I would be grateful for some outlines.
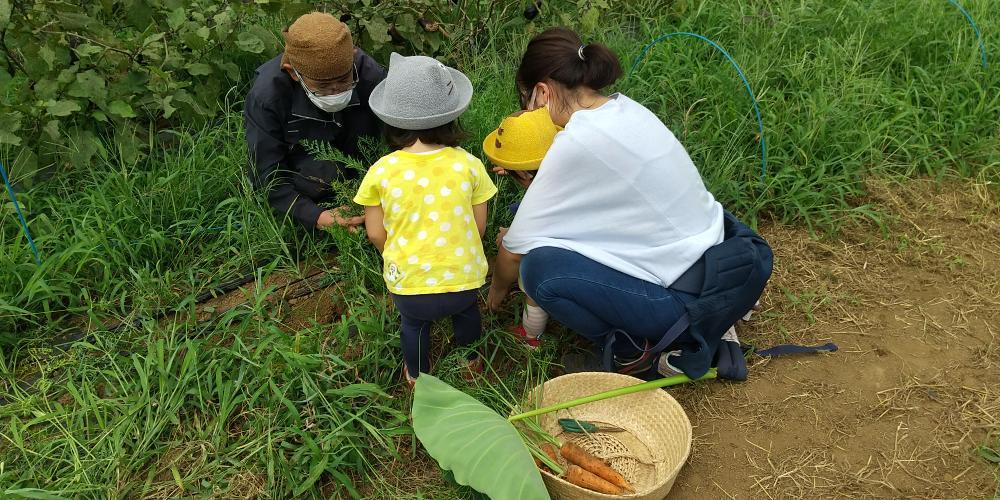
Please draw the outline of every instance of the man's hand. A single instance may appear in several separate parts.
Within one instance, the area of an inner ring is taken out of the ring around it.
[[[364,216],[344,216],[342,211],[349,210],[349,207],[343,206],[331,210],[327,210],[322,212],[317,220],[316,227],[321,230],[329,228],[335,224],[346,228],[352,233],[357,231],[357,227],[365,222]]]
[[[527,172],[517,171],[511,170],[509,171],[501,167],[494,167],[491,171],[499,175],[509,176],[525,189],[529,187],[533,179],[533,175]]]
[[[494,282],[491,286],[488,293],[486,304],[489,310],[495,312],[500,310],[510,290],[499,289]]]

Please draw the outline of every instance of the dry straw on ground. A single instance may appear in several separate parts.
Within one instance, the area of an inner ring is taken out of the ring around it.
[[[803,230],[766,223],[760,230],[776,249],[775,274],[764,299],[764,309],[741,330],[741,338],[761,347],[788,342],[814,344],[834,341],[841,349],[838,353],[751,361],[751,380],[741,384],[715,384],[675,391],[696,425],[693,457],[675,487],[676,498],[816,498],[838,497],[987,498],[1000,488],[1000,469],[978,456],[975,449],[1000,430],[1000,352],[996,319],[1000,312],[1000,188],[981,182],[915,180],[902,183],[872,181],[869,202],[887,216],[883,227],[868,223],[846,228],[838,236],[816,239]]]

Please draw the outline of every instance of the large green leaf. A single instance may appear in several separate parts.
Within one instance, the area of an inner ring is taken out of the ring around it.
[[[187,16],[186,11],[183,7],[179,7],[169,12],[166,16],[167,24],[171,30],[176,30],[183,23]]]
[[[121,100],[114,100],[110,105],[108,110],[113,113],[124,118],[133,118],[137,116],[132,107],[127,103]]]
[[[49,136],[52,140],[56,140],[60,138],[59,129],[60,120],[51,120],[42,128]]]
[[[79,30],[86,31],[96,28],[99,22],[83,13],[73,12],[56,12],[55,15],[57,20],[61,23],[63,28],[69,31],[75,31]]]
[[[244,51],[257,54],[262,53],[265,49],[265,44],[257,35],[249,32],[243,32],[238,35],[236,43],[237,47]]]
[[[55,61],[56,55],[54,50],[47,46],[43,46],[39,48],[38,55],[46,64],[49,70],[53,69]]]
[[[195,63],[190,63],[185,67],[192,76],[204,76],[211,75],[213,71],[211,66],[205,63],[193,62]]]
[[[195,29],[183,32],[182,38],[188,47],[196,51],[204,49],[208,44],[208,40],[211,35],[211,29],[206,26],[201,26]]]
[[[414,432],[428,452],[442,468],[453,472],[456,482],[472,487],[496,500],[545,499],[549,497],[538,469],[517,430],[504,418],[470,396],[427,374],[421,374],[417,379],[412,410]]]
[[[373,16],[362,20],[361,22],[369,36],[374,42],[382,44],[391,42],[392,38],[388,33],[388,25],[383,18],[377,16]]]
[[[82,109],[76,101],[70,100],[58,100],[60,101],[51,100],[46,103],[47,113],[52,116],[63,117],[68,116],[75,112],[79,111]]]
[[[6,26],[10,20],[11,16],[12,8],[9,0],[0,0],[0,26]]]
[[[21,143],[21,138],[13,133],[8,131],[0,130],[0,145],[5,144],[9,144],[13,146],[19,146]]]
[[[0,129],[4,129],[13,132],[20,130],[22,126],[23,113],[19,111],[10,111],[6,113],[3,121],[0,121]]]
[[[314,10],[314,6],[310,3],[300,2],[290,2],[284,4],[282,8],[286,18],[291,19],[295,19]]]
[[[103,103],[107,96],[106,85],[104,78],[99,75],[93,70],[88,70],[77,74],[74,82],[70,85],[67,93],[71,96],[83,98],[99,103]]]

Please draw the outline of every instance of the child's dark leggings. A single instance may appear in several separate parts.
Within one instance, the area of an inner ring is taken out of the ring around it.
[[[430,371],[429,347],[430,343],[430,331],[433,322],[451,316],[453,324],[455,343],[461,347],[468,346],[480,338],[482,329],[481,315],[478,305],[478,289],[459,292],[421,295],[392,295],[395,305],[401,316],[401,343],[404,357],[411,377],[417,376],[417,371],[426,373]],[[470,352],[468,360],[476,359],[477,354]]]

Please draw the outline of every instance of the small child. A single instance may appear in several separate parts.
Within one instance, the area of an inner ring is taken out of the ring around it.
[[[365,225],[369,240],[382,252],[384,280],[401,317],[401,342],[406,380],[413,387],[420,372],[430,372],[429,346],[432,322],[449,317],[453,319],[455,344],[468,347],[480,338],[482,329],[477,290],[484,284],[488,266],[482,243],[487,221],[487,202],[498,192],[481,161],[457,146],[465,134],[456,121],[469,105],[473,91],[471,83],[464,74],[429,57],[421,56],[404,57],[393,52],[385,81],[373,90],[369,102],[372,111],[386,124],[385,137],[395,151],[377,161],[365,175],[354,201],[365,207]],[[466,358],[469,372],[478,373],[483,370],[483,360],[476,352]]]
[[[546,108],[540,108],[533,111],[518,111],[506,117],[501,123],[499,127],[484,139],[483,148],[489,160],[505,173],[516,175],[524,186],[529,183],[532,176],[525,171],[537,171],[559,128],[552,121]],[[512,327],[511,331],[526,343],[529,348],[534,349],[538,348],[548,320],[548,314],[538,306],[531,298],[526,296],[521,324]],[[502,230],[498,240],[504,235]]]

